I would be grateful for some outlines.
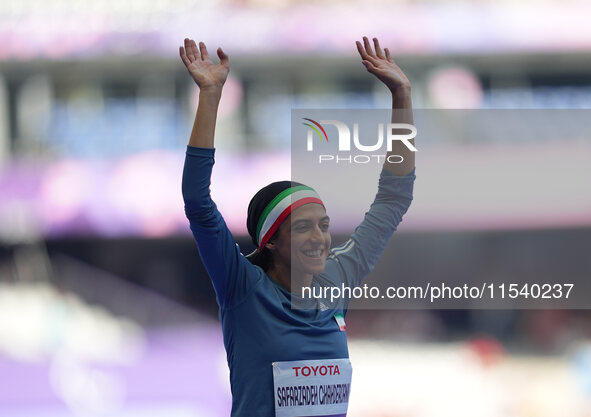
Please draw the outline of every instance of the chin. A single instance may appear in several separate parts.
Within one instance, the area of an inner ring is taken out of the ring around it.
[[[318,260],[313,262],[307,262],[303,263],[303,270],[307,273],[315,275],[319,274],[324,272],[326,264],[326,258],[322,258]]]
[[[321,267],[309,268],[308,272],[314,275],[317,275],[323,273],[325,269],[325,265],[324,265]]]

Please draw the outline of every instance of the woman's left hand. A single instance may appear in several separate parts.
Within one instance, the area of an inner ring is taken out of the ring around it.
[[[356,41],[357,48],[362,59],[362,62],[368,71],[373,74],[388,87],[393,94],[400,88],[410,88],[410,82],[404,73],[394,61],[391,56],[388,48],[382,49],[377,38],[373,38],[375,52],[367,37],[363,37],[363,45],[360,41]]]

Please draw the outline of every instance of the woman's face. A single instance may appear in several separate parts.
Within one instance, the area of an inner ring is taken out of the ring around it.
[[[329,219],[323,206],[315,203],[310,203],[296,208],[280,227],[278,235],[274,243],[273,256],[274,263],[278,262],[291,268],[292,274],[305,275],[310,274],[315,275],[324,271],[326,260],[331,244],[331,236],[329,232]]]

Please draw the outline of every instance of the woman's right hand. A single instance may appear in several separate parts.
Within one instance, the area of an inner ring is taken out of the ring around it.
[[[206,46],[203,42],[199,42],[199,49],[194,40],[185,38],[184,45],[179,48],[180,56],[183,62],[200,89],[221,89],[227,78],[229,71],[229,57],[218,47],[217,54],[220,60],[220,64],[214,64],[209,57]]]

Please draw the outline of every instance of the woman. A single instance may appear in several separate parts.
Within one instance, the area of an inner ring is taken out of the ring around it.
[[[368,213],[347,242],[339,247],[330,249],[329,219],[321,199],[312,188],[286,181],[271,184],[257,193],[249,205],[247,222],[249,233],[258,250],[248,257],[243,256],[210,197],[210,179],[214,158],[214,134],[218,105],[229,70],[228,56],[220,48],[216,51],[221,64],[213,64],[204,44],[186,38],[179,55],[200,90],[199,103],[187,150],[183,178],[183,193],[186,213],[202,259],[215,288],[229,367],[232,392],[232,417],[346,415],[351,374],[344,320],[347,305],[343,302],[328,306],[321,303],[307,306],[319,308],[293,309],[290,302],[301,299],[302,289],[310,286],[359,285],[371,270],[410,204],[414,179],[414,154],[396,140],[390,153],[403,156],[403,163],[389,163],[387,157],[380,176],[378,194]],[[393,109],[407,109],[407,123],[412,123],[409,80],[392,59],[387,48],[383,51],[374,37],[374,49],[365,36],[357,45],[364,66],[392,91]]]

